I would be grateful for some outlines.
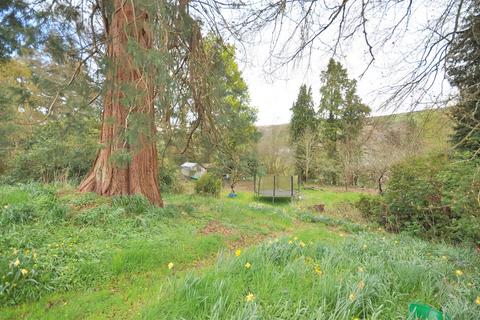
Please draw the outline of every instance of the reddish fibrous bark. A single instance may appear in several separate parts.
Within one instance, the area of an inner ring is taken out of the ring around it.
[[[108,42],[107,55],[111,65],[105,82],[108,87],[105,93],[102,125],[100,140],[102,147],[98,152],[91,171],[80,185],[79,190],[83,192],[94,192],[98,194],[107,196],[141,194],[148,198],[151,203],[159,206],[163,206],[157,179],[157,152],[155,140],[156,132],[154,114],[154,94],[153,81],[145,70],[145,66],[140,67],[135,65],[133,58],[127,51],[127,41],[135,41],[141,49],[148,49],[152,47],[152,32],[149,26],[149,15],[147,11],[135,7],[132,1],[114,0],[114,10],[111,21],[107,27]],[[146,119],[148,128],[143,128],[138,133],[134,142],[127,139],[125,134],[129,128],[128,120],[133,114],[140,115]],[[125,85],[133,87],[139,94],[134,100],[133,106],[121,104],[125,94],[121,86]],[[131,156],[129,162],[121,164],[115,161],[113,155],[127,153]]]

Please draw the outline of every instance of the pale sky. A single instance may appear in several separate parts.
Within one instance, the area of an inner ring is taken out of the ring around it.
[[[273,76],[264,71],[263,66],[269,55],[269,45],[271,41],[268,31],[264,31],[257,38],[254,45],[247,46],[245,50],[237,50],[237,59],[244,78],[249,88],[252,106],[258,107],[258,116],[257,125],[283,124],[289,122],[291,116],[290,109],[297,96],[300,85],[304,83],[312,87],[315,105],[319,104],[320,72],[326,68],[331,53],[322,48],[314,49],[309,57],[281,69]],[[378,109],[387,96],[378,92],[387,85],[399,84],[399,77],[411,68],[405,60],[409,59],[412,52],[418,46],[422,39],[422,30],[425,21],[435,17],[437,13],[425,1],[414,10],[411,17],[412,21],[409,33],[404,38],[395,38],[395,41],[384,46],[375,48],[375,62],[368,70],[362,79],[358,79],[369,62],[364,42],[362,38],[353,39],[349,45],[345,45],[334,58],[339,61],[346,67],[350,78],[358,80],[357,89],[362,101],[371,107],[373,114],[387,114],[395,112],[403,112],[412,110],[412,104],[407,103],[394,109],[384,108]],[[433,100],[442,92],[450,92],[450,88],[443,76],[436,80],[435,85],[429,90],[428,94]],[[328,34],[321,41],[328,42]],[[422,106],[416,106],[416,110],[423,108],[429,104]]]

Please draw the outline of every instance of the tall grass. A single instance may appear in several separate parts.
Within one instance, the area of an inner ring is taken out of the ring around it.
[[[288,239],[267,242],[243,253],[238,257],[227,254],[221,255],[215,266],[202,273],[191,273],[177,279],[172,276],[169,283],[159,293],[158,302],[146,309],[143,315],[145,319],[357,319],[408,319],[408,304],[415,301],[430,304],[445,311],[453,319],[478,319],[480,307],[474,302],[480,291],[480,260],[477,254],[471,250],[432,244],[406,237],[382,238],[376,235],[363,234],[347,240],[341,246],[330,246],[320,242],[305,244],[299,240]]]

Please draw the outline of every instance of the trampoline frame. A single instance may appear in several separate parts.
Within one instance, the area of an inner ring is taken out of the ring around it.
[[[274,203],[276,198],[282,198],[280,199],[290,198],[293,203],[300,190],[301,181],[299,176],[292,176],[268,175],[263,177],[262,176],[254,176],[254,193],[257,198],[263,197],[266,198],[272,198],[272,203]],[[272,192],[262,192],[261,186],[261,182],[264,177],[273,177],[273,189],[264,189]],[[280,177],[289,177],[290,186],[289,190],[282,189],[278,188],[277,182],[278,182]],[[294,180],[297,179],[297,188],[294,187]]]

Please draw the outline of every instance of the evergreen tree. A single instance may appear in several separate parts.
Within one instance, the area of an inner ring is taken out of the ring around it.
[[[480,157],[480,5],[476,1],[473,5],[471,15],[466,18],[464,29],[460,32],[454,40],[449,55],[447,62],[447,70],[451,84],[457,87],[460,93],[458,103],[452,108],[451,115],[455,124],[453,133],[451,139],[457,149],[466,151],[470,151],[478,157]]]
[[[364,124],[364,120],[370,112],[370,108],[362,103],[356,92],[356,81],[349,79],[346,69],[338,62],[331,58],[326,69],[321,75],[322,86],[320,90],[321,98],[318,113],[320,121],[320,131],[322,144],[325,151],[326,162],[335,166],[324,166],[324,174],[331,184],[337,184],[338,171],[343,168],[344,173],[350,171],[346,175],[351,176],[352,161],[358,158],[359,152],[358,146],[356,140]],[[343,144],[341,150],[341,160],[338,149],[339,143]],[[347,180],[352,180],[349,176]],[[337,167],[341,164],[342,168]]]
[[[290,138],[293,143],[297,141],[301,138],[307,129],[314,130],[316,121],[315,114],[314,105],[312,95],[312,89],[304,84],[300,86],[299,92],[297,98],[295,102],[291,108],[292,115],[290,125]]]
[[[312,89],[304,84],[300,86],[297,98],[291,109],[292,115],[290,125],[290,143],[294,148],[295,156],[295,170],[297,174],[301,175],[303,179],[308,179],[309,164],[312,162],[314,144],[316,133],[316,120],[312,93]]]
[[[7,59],[22,54],[27,50],[36,49],[43,53],[45,59],[63,63],[67,61],[77,66],[66,86],[73,82],[82,68],[88,69],[87,74],[92,75],[102,86],[103,111],[100,138],[100,148],[90,172],[80,185],[79,190],[83,192],[95,192],[102,195],[144,194],[152,203],[162,206],[162,202],[157,180],[157,144],[155,115],[156,111],[168,121],[178,114],[190,124],[187,146],[194,131],[200,127],[210,129],[215,120],[211,112],[210,89],[207,79],[209,72],[201,34],[201,22],[190,15],[190,1],[117,0],[81,1],[73,3],[69,0],[41,0],[37,1],[7,0],[0,3],[0,58]]]

